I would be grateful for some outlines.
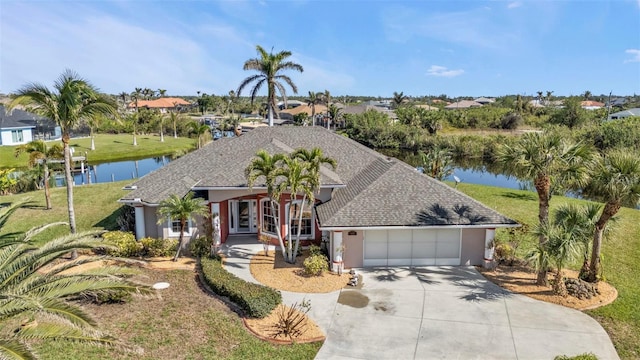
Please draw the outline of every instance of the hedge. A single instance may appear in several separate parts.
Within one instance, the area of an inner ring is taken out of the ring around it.
[[[271,313],[282,301],[282,296],[280,292],[269,287],[244,281],[224,269],[220,260],[202,257],[201,264],[202,274],[205,282],[216,294],[227,297],[243,309],[247,316],[258,318],[263,318]]]

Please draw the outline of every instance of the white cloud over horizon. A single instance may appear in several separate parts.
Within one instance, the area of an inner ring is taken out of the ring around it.
[[[524,4],[520,1],[513,1],[515,2],[510,2],[507,6],[508,9],[512,9],[517,8],[522,6]]]
[[[446,67],[436,65],[432,65],[427,71],[427,76],[446,77],[456,77],[462,75],[465,71],[462,69],[450,70]]]
[[[640,49],[628,49],[624,51],[626,52],[624,53],[632,55],[632,57],[631,59],[627,59],[623,62],[625,63],[634,62],[640,62]]]

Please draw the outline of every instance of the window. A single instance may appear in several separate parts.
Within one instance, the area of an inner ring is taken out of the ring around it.
[[[12,138],[13,143],[21,143],[24,141],[23,134],[23,130],[11,130]]]
[[[179,236],[180,234],[180,221],[178,220],[169,220],[169,235],[172,236]],[[186,236],[190,236],[191,234],[191,224],[192,226],[191,220],[188,220],[185,228],[185,232],[184,235]]]
[[[262,215],[261,224],[261,232],[266,233],[272,234],[276,234],[277,229],[276,227],[278,223],[276,220],[276,216],[279,212],[279,204],[273,203],[275,212],[272,211],[271,202],[269,199],[262,199],[261,202],[261,217]]]
[[[292,235],[296,236],[298,232],[298,223],[300,215],[300,211],[303,210],[302,214],[301,231],[300,233],[301,237],[313,237],[312,209],[310,205],[306,205],[302,210],[302,203],[298,201],[293,203],[293,205],[288,205],[288,209],[286,210],[291,210],[291,214],[293,217],[291,225],[291,231]],[[289,206],[293,206],[293,208],[289,209]],[[287,216],[289,215],[289,211],[287,211]]]

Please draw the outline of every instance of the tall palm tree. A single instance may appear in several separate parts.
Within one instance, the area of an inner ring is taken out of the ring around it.
[[[165,114],[160,113],[160,114],[156,115],[159,117],[159,124],[160,138],[160,142],[164,142],[164,126]]]
[[[333,119],[334,124],[334,128],[335,130],[338,121],[340,120],[340,121],[343,127],[343,121],[342,114],[341,111],[343,110],[334,104],[331,104],[328,110],[330,119]]]
[[[293,70],[303,72],[303,67],[295,62],[285,60],[293,54],[289,51],[281,51],[275,54],[266,52],[259,44],[256,47],[259,57],[250,59],[245,62],[243,68],[245,70],[253,70],[259,73],[248,77],[243,80],[237,90],[237,96],[239,96],[244,88],[250,84],[255,82],[254,86],[251,90],[251,103],[253,103],[260,89],[266,84],[268,92],[267,98],[269,126],[273,126],[274,114],[279,117],[276,107],[276,90],[279,92],[286,105],[286,90],[284,86],[280,81],[283,81],[290,86],[294,93],[297,94],[297,87],[288,75],[281,74],[285,70]]]
[[[596,282],[600,274],[601,262],[601,247],[603,235],[610,219],[616,215],[622,206],[636,207],[640,202],[640,159],[636,154],[619,151],[614,151],[600,158],[594,169],[592,180],[585,191],[606,203],[595,226],[589,271],[585,277],[587,281]]]
[[[170,219],[169,226],[172,220],[177,220],[180,224],[180,232],[177,250],[175,255],[173,261],[177,261],[180,255],[184,240],[184,235],[189,221],[195,221],[194,216],[197,215],[203,216],[207,214],[208,208],[202,200],[201,198],[193,198],[193,193],[189,192],[185,197],[181,198],[174,194],[173,194],[167,199],[161,201],[158,211],[159,218],[158,225],[167,222],[167,218]]]
[[[549,205],[552,185],[573,188],[586,184],[589,178],[589,169],[593,156],[593,152],[591,148],[580,143],[574,144],[554,133],[528,133],[523,135],[516,144],[512,146],[506,145],[499,148],[497,158],[507,172],[521,179],[532,180],[538,196],[539,206],[538,220],[540,225],[547,223],[549,215]],[[537,281],[539,285],[547,285],[546,268],[541,268],[538,272]],[[547,239],[543,234],[539,234],[539,245],[543,246]]]
[[[27,344],[31,340],[42,340],[51,339],[110,345],[121,345],[116,339],[100,332],[96,327],[96,322],[79,306],[69,300],[84,294],[115,291],[136,292],[150,292],[149,288],[127,280],[126,275],[130,272],[118,267],[98,267],[92,271],[78,269],[78,265],[102,262],[106,258],[101,256],[90,256],[70,262],[58,263],[59,258],[73,249],[81,249],[92,250],[106,245],[94,237],[95,233],[73,234],[51,240],[42,245],[37,245],[32,242],[32,238],[50,226],[64,223],[55,223],[31,230],[25,234],[0,235],[0,258],[2,262],[0,269],[0,327],[5,328],[16,323],[16,319],[25,319],[23,323],[11,333],[7,332],[0,336],[0,359],[37,359]],[[0,228],[20,205],[15,204],[0,210]]]
[[[323,94],[322,95],[322,101],[325,105],[327,109],[326,117],[327,119],[327,126],[326,124],[327,129],[329,129],[331,120],[329,110],[331,103],[331,95],[329,91],[330,90],[325,90]]]
[[[253,189],[254,185],[259,178],[264,178],[264,184],[266,188],[270,206],[274,218],[276,233],[283,258],[287,259],[282,234],[280,228],[280,212],[276,210],[276,204],[279,204],[281,194],[278,192],[278,179],[282,174],[281,164],[284,160],[285,156],[281,154],[270,155],[266,150],[258,150],[254,158],[245,170],[245,176],[249,189]],[[279,211],[279,206],[277,208]]]
[[[46,210],[52,209],[52,205],[50,195],[50,188],[49,184],[50,180],[49,163],[53,160],[64,158],[64,151],[62,145],[56,144],[49,146],[42,140],[36,140],[16,147],[14,153],[16,157],[23,153],[29,153],[28,167],[33,167],[41,163],[44,173],[44,180],[43,178],[46,204]]]
[[[426,153],[420,151],[419,153],[422,163],[422,172],[437,180],[442,181],[448,176],[452,174],[454,169],[453,166],[453,160],[451,151],[444,147],[437,146]]]
[[[135,106],[135,111],[136,115],[133,118],[133,146],[137,146],[136,127],[139,120],[139,111],[138,102],[140,98],[143,94],[143,90],[142,88],[138,88],[136,87],[130,96],[134,100]]]
[[[166,94],[167,90],[165,89],[159,89],[158,88],[157,93],[159,97],[164,97]]]
[[[204,141],[203,137],[210,129],[208,125],[204,124],[202,124],[196,121],[189,122],[189,126],[191,130],[197,137],[197,149],[199,149],[204,145]]]
[[[35,83],[27,84],[16,92],[15,97],[10,104],[9,109],[19,105],[24,105],[37,114],[50,119],[60,126],[62,133],[62,139],[64,154],[65,180],[66,180],[70,233],[76,233],[75,213],[73,203],[73,178],[71,172],[71,164],[72,160],[69,146],[71,130],[89,119],[99,115],[117,115],[117,109],[115,104],[110,98],[99,93],[97,88],[71,70],[65,70],[55,82],[53,91],[43,85]]]
[[[181,116],[174,111],[171,111],[169,114],[169,119],[171,122],[173,126],[173,137],[176,138],[177,138],[177,123],[180,117]]]
[[[315,193],[319,191],[320,187],[320,169],[323,164],[329,165],[334,171],[337,166],[337,162],[332,158],[324,156],[322,149],[318,148],[314,148],[309,150],[302,148],[296,150],[291,154],[291,158],[296,158],[301,160],[305,165],[307,174],[304,179],[309,191],[302,191],[303,195],[298,220],[296,240],[296,245],[293,254],[297,254],[302,226],[302,216],[305,204],[308,202],[310,206],[315,202]]]
[[[321,99],[320,94],[312,91],[308,91],[307,105],[311,108],[312,114],[311,113],[312,122],[312,126],[316,125],[315,124],[316,105],[321,103]]]

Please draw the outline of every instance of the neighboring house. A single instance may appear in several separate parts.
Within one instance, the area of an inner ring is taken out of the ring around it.
[[[581,106],[583,109],[590,110],[595,110],[603,108],[605,105],[606,104],[596,101],[586,100],[588,101],[583,101],[581,102]]]
[[[419,265],[480,265],[493,256],[491,250],[496,228],[515,227],[517,223],[444,183],[428,177],[404,162],[385,156],[350,139],[320,127],[260,127],[239,137],[219,140],[181,158],[135,182],[129,189],[134,189],[118,201],[135,207],[136,235],[138,239],[146,236],[167,238],[178,236],[178,223],[167,220],[158,226],[157,210],[160,202],[173,194],[184,196],[191,190],[206,201],[214,218],[214,224],[220,224],[220,238],[223,243],[231,236],[242,235],[257,239],[261,235],[272,237],[272,243],[276,243],[276,226],[286,235],[289,206],[299,207],[299,203],[290,204],[288,193],[283,195],[276,210],[280,217],[279,223],[274,219],[262,177],[251,191],[247,186],[245,170],[259,149],[272,153],[290,153],[298,148],[320,147],[325,155],[338,161],[336,170],[323,166],[320,172],[320,187],[313,210],[305,206],[301,231],[306,243],[324,241],[333,262],[341,255],[345,267]],[[202,231],[189,224],[188,234],[194,238]]]
[[[307,103],[297,100],[288,100],[286,103],[286,108],[288,109],[292,109],[306,104]],[[281,101],[276,104],[280,110],[284,110],[285,108],[285,102],[283,101]]]
[[[447,101],[439,99],[434,99],[430,102],[433,104],[444,104],[446,107],[446,105],[450,105],[451,103]]]
[[[422,108],[431,111],[435,111],[439,110],[439,108],[432,106],[424,104],[419,104],[414,106],[417,108]]]
[[[496,102],[494,98],[492,98],[481,97],[474,100],[474,101],[483,105],[484,105]]]
[[[609,100],[611,101],[607,101],[606,106],[616,107],[621,108],[625,106],[628,101],[628,99],[623,97],[616,97],[618,98],[613,98]]]
[[[290,120],[292,121],[294,120],[294,116],[302,113],[306,113],[309,118],[312,114],[312,110],[310,105],[304,104],[295,107],[280,111],[279,114],[280,119]],[[315,106],[315,114],[317,117],[323,113],[327,113],[327,107],[323,105],[317,104]]]
[[[633,117],[640,117],[640,108],[634,108],[626,110],[625,110],[610,114],[608,118],[608,120],[624,119],[624,118]]]
[[[480,107],[484,106],[482,104],[475,101],[467,100],[460,100],[462,101],[455,102],[448,105],[443,108],[448,109],[466,109],[474,107]]]
[[[55,125],[52,121],[29,112],[19,109],[13,109],[10,114],[6,112],[5,106],[0,105],[0,145],[18,145],[27,143],[35,139],[54,139],[61,136],[60,128]]]
[[[138,108],[156,109],[163,113],[173,110],[180,110],[184,108],[188,108],[192,106],[191,103],[181,98],[173,97],[163,97],[158,99],[148,100],[138,100],[137,103]],[[128,105],[128,110],[135,110],[136,106],[136,102],[134,101]]]
[[[397,116],[394,111],[383,107],[371,105],[359,104],[361,105],[352,105],[344,107],[341,111],[342,115],[353,114],[361,114],[367,111],[372,110],[385,114],[394,121],[397,120]]]

